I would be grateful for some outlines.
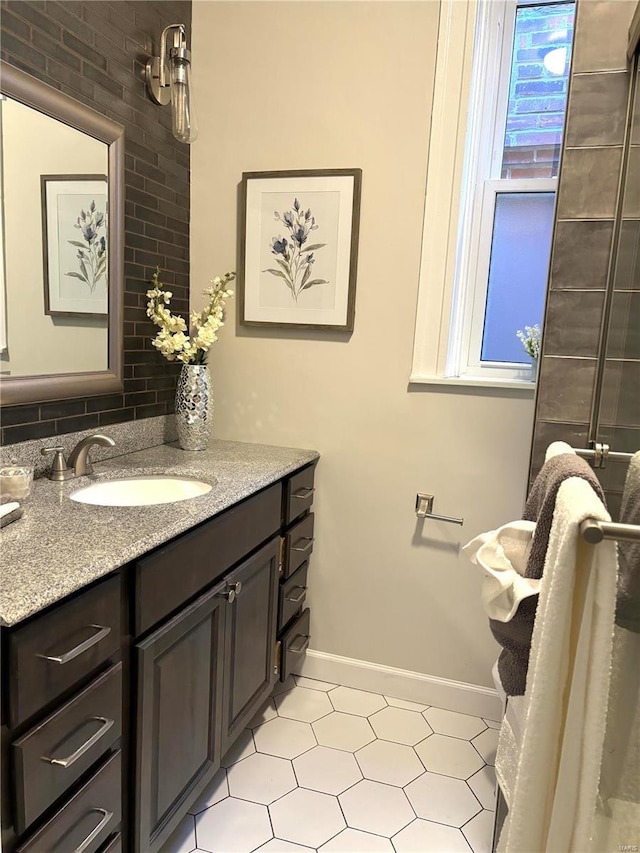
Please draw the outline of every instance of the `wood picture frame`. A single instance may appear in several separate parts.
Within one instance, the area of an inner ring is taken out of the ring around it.
[[[353,331],[354,323],[362,173],[361,169],[243,172],[240,203],[238,283],[239,323],[246,326],[318,330]]]

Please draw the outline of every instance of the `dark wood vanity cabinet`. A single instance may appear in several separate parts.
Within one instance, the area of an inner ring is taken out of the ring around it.
[[[312,513],[314,462],[15,627],[1,630],[6,665],[2,681],[2,853],[70,853],[79,849],[86,853],[157,853],[220,766],[223,756],[270,695],[276,680],[293,669],[309,642],[309,611],[304,609],[309,555],[313,546]]]

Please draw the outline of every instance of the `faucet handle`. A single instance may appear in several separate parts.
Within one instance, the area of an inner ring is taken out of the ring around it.
[[[51,470],[48,475],[49,479],[56,481],[64,481],[74,476],[73,470],[68,466],[64,456],[64,446],[56,445],[58,446],[45,447],[41,449],[41,454],[44,456],[55,453]]]

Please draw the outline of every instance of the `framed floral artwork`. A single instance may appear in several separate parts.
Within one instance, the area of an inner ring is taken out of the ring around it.
[[[352,331],[354,326],[358,239],[362,172],[359,168],[334,170],[259,172],[243,173],[241,188],[240,257],[238,278],[239,322],[244,325],[326,330]]]
[[[45,314],[50,315],[106,315],[108,311],[108,290],[107,175],[41,175],[41,183]]]

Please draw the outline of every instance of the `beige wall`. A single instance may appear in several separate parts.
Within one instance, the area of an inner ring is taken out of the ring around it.
[[[237,326],[234,300],[211,359],[216,404],[214,434],[221,438],[318,448],[322,456],[317,473],[316,546],[311,567],[312,649],[477,684],[491,685],[490,668],[498,652],[479,604],[481,576],[457,550],[474,534],[518,516],[524,496],[533,407],[532,400],[493,391],[437,387],[408,390],[415,314],[439,6],[436,2],[195,2],[193,6],[193,69],[201,132],[192,152],[191,274],[195,306],[208,279],[236,265],[236,189],[243,171],[312,168],[362,167],[363,183],[355,329],[354,334],[258,332]],[[418,522],[413,511],[418,490],[436,494],[435,512],[465,517],[464,527]]]
[[[42,248],[43,238],[40,176],[47,175],[107,174],[107,145],[18,102],[7,99],[2,103],[2,133],[7,327],[8,351],[2,359],[0,369],[14,376],[25,376],[106,369],[108,360],[108,333],[106,317],[52,317],[44,313],[43,256]]]

